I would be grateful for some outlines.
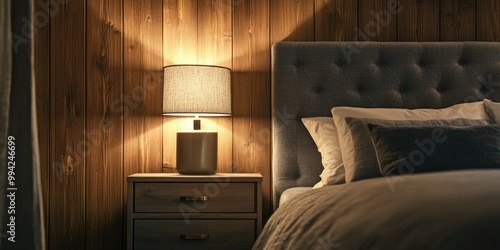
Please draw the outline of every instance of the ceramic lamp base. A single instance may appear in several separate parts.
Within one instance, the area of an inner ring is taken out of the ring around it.
[[[217,132],[197,131],[189,131],[187,132],[177,132],[177,152],[176,156],[177,166],[177,172],[181,174],[192,175],[210,175],[216,173],[217,163]]]

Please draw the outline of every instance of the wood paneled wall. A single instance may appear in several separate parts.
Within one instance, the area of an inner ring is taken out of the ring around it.
[[[270,48],[273,43],[284,40],[303,41],[350,41],[354,40],[391,41],[500,41],[500,0],[398,0],[363,0],[73,0],[36,0],[34,27],[39,137],[45,216],[49,249],[124,249],[127,193],[126,176],[138,172],[175,171],[175,132],[179,129],[191,125],[187,119],[161,116],[162,80],[162,67],[171,64],[214,64],[232,68],[233,117],[203,119],[203,126],[219,131],[219,172],[260,172],[264,177],[264,211],[266,219],[271,214],[271,117]]]

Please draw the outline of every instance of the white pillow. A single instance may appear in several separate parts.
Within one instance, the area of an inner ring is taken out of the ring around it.
[[[351,182],[354,178],[353,174],[356,167],[355,160],[348,156],[353,155],[353,139],[346,121],[346,117],[357,118],[363,118],[385,120],[422,120],[445,119],[452,119],[465,118],[473,120],[489,120],[483,101],[459,104],[441,109],[408,109],[386,108],[368,108],[346,107],[334,107],[332,110],[333,118],[338,134],[337,140],[338,140],[345,170],[345,182]]]
[[[492,121],[497,124],[500,124],[500,103],[494,102],[488,99],[485,99],[483,100],[486,111],[491,118]]]
[[[309,118],[302,118],[302,122],[307,129],[314,141],[318,149],[321,154],[322,162],[324,169],[320,176],[322,180],[313,187],[318,188],[327,185],[340,184],[345,182],[344,171],[337,135],[337,132],[332,117],[313,117]]]

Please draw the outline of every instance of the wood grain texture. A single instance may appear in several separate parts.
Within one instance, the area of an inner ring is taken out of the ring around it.
[[[198,0],[167,0],[163,2],[163,50],[164,48],[163,66],[174,64],[197,64],[198,22]]]
[[[86,186],[86,249],[120,249],[124,247],[123,232],[123,191],[124,187],[123,176],[123,125],[122,121],[123,109],[118,109],[113,105],[123,99],[123,73],[122,42],[123,38],[122,11],[122,0],[88,0],[87,5],[87,28],[93,32],[87,32],[87,126],[84,134],[89,151],[86,162],[87,179]]]
[[[271,185],[270,181],[271,171],[271,128],[270,123],[271,109],[270,105],[271,101],[270,62],[270,50],[269,33],[270,29],[269,16],[270,12],[269,5],[269,0],[247,0],[238,2],[233,8],[233,31],[233,113],[233,172],[243,173],[254,172],[262,173],[265,177],[263,182],[264,190],[264,217],[269,218],[271,209]]]
[[[163,66],[175,64],[197,64],[198,30],[198,0],[169,0],[163,2],[164,6],[163,23],[163,47],[164,51],[163,62]],[[188,118],[184,118],[169,116],[163,116],[163,136],[162,140],[163,146],[163,172],[176,172],[176,131],[183,129],[190,129],[192,126]]]
[[[51,18],[50,25],[50,73],[51,77],[50,96],[51,113],[50,118],[50,158],[51,166],[49,204],[49,249],[85,249],[85,230],[86,184],[85,157],[88,153],[88,148],[85,142],[85,137],[82,132],[85,128],[85,90],[86,76],[85,72],[86,58],[85,13],[86,9],[85,0],[73,0],[62,5],[55,1],[50,2],[59,7],[58,13]]]
[[[271,22],[270,26],[271,30],[271,44],[284,40],[291,41],[314,41],[314,1],[308,0],[278,0],[280,1],[270,0],[270,12]]]
[[[44,218],[45,222],[45,232],[46,242],[48,242],[49,230],[47,220],[49,218],[49,191],[50,177],[50,154],[49,150],[50,146],[50,98],[46,98],[50,96],[50,13],[44,9],[48,4],[50,0],[40,0],[34,6],[34,13],[38,13],[33,25],[37,31],[36,35],[33,37],[34,47],[33,55],[34,55],[35,74],[36,110],[38,133],[38,146],[40,161],[40,176],[42,192]]]
[[[127,177],[127,181],[142,182],[204,182],[222,183],[231,182],[262,182],[262,175],[258,173],[218,173],[211,175],[182,175],[178,173],[137,173]]]
[[[397,41],[414,41],[418,42],[431,41],[439,41],[439,0],[402,0],[401,4],[403,7],[401,14],[397,15]]]
[[[356,36],[357,16],[357,1],[347,0],[315,0],[315,41],[350,41],[354,40]]]
[[[162,85],[163,81],[162,68],[163,59],[162,40],[163,5],[162,1],[150,0],[143,1],[124,1],[124,55],[124,93],[123,100],[115,106],[123,110],[124,145],[124,176],[138,172],[161,172],[162,146],[162,119],[161,115],[162,101]]]
[[[396,41],[396,25],[397,19],[396,17],[404,8],[399,1],[393,0],[359,0],[358,15],[357,40],[364,41]]]
[[[217,65],[232,68],[232,0],[204,1],[164,1],[164,56],[163,65],[178,64],[194,64]],[[232,172],[232,121],[231,117],[211,118],[202,117],[202,129],[214,130],[218,132],[218,172]],[[174,172],[176,167],[175,154],[176,132],[181,129],[192,129],[192,118],[167,117],[163,117],[163,141],[164,147],[163,164],[165,172]]]
[[[123,0],[123,47],[123,71],[123,99],[118,102],[116,107],[123,111],[123,166],[122,187],[127,188],[126,176],[139,172],[162,172],[162,96],[163,76],[162,72],[163,56],[163,33],[163,1],[151,0],[137,1]],[[123,202],[127,202],[127,192],[122,190],[124,197]],[[126,228],[121,231],[126,234]],[[126,225],[124,218],[122,225]]]
[[[129,197],[134,197],[128,205],[128,222],[129,228],[128,249],[135,249],[139,248],[152,249],[166,247],[170,249],[249,249],[259,234],[262,221],[261,206],[261,188],[262,175],[246,173],[218,173],[214,175],[182,175],[175,173],[138,173],[127,177]],[[180,240],[179,234],[193,234],[196,233],[208,233],[211,240],[195,242]],[[192,197],[201,197],[204,195],[208,197],[208,201],[181,201],[181,196]],[[246,241],[245,246],[240,245],[242,240]]]
[[[215,0],[213,1],[198,1],[198,30],[197,63],[200,64],[225,66],[232,69],[232,0]],[[232,121],[231,117],[219,117],[217,118],[206,118],[203,123],[213,130],[218,131],[218,148],[217,171],[229,173],[232,172]]]
[[[477,0],[477,41],[500,41],[500,1],[494,0]]]
[[[232,0],[216,0],[212,1],[198,1],[198,30],[197,34],[198,38],[197,55],[197,63],[202,64],[217,65],[231,68],[232,64]]]
[[[400,0],[402,11],[399,15],[391,4],[397,0],[161,0],[105,0],[73,1],[43,0],[35,2],[35,11],[40,11],[36,20],[35,50],[38,122],[43,196],[49,249],[119,249],[125,239],[124,207],[127,200],[126,175],[138,172],[152,172],[175,171],[175,142],[177,130],[191,128],[191,118],[161,117],[163,76],[161,67],[172,64],[215,64],[232,68],[233,100],[233,118],[203,118],[203,128],[217,130],[221,139],[219,151],[219,172],[258,172],[262,174],[263,211],[265,221],[271,213],[271,80],[270,49],[272,44],[282,40],[305,41],[321,40],[430,41],[500,41],[500,2],[495,0]],[[44,26],[43,12],[49,13],[50,23]],[[51,1],[53,6],[48,11],[43,1]]]
[[[135,192],[134,197],[135,204],[134,211],[138,213],[145,212],[157,212],[178,213],[181,207],[186,211],[191,211],[196,210],[200,213],[215,213],[213,212],[233,213],[256,212],[255,207],[255,183],[248,182],[244,183],[183,183],[173,182],[171,183],[165,182],[163,183],[136,183],[134,188]],[[180,196],[191,197],[199,197],[206,196],[208,201],[181,201]]]
[[[441,41],[476,41],[476,0],[441,0]]]
[[[189,249],[218,249],[223,250],[246,249],[251,249],[254,241],[254,234],[255,222],[252,220],[191,220],[189,225],[182,220],[138,220],[135,224],[134,230],[136,231],[134,237],[135,249],[161,249],[168,245],[168,249],[178,250]],[[200,232],[208,234],[209,238],[206,240],[184,240],[180,239],[179,235],[191,235],[198,236]]]

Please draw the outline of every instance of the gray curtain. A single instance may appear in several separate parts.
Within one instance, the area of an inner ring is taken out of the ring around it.
[[[40,179],[36,119],[32,41],[33,25],[24,20],[31,20],[33,4],[31,0],[2,0],[0,4],[0,50],[1,56],[0,67],[0,165],[0,202],[2,215],[0,219],[1,230],[0,249],[45,249]],[[15,179],[8,179],[9,175]]]
[[[10,0],[8,1],[0,1],[0,56],[1,54],[0,63],[0,165],[1,163],[0,172],[0,204],[3,206],[0,211],[4,211],[5,207],[4,205],[5,193],[5,185],[7,177],[6,165],[7,164],[6,157],[7,134],[9,113],[9,107],[11,76],[11,44],[7,34],[10,34]],[[3,213],[0,219],[0,225],[4,226]],[[1,229],[0,234],[2,234],[6,231]],[[1,242],[4,237],[0,237],[0,242]]]

